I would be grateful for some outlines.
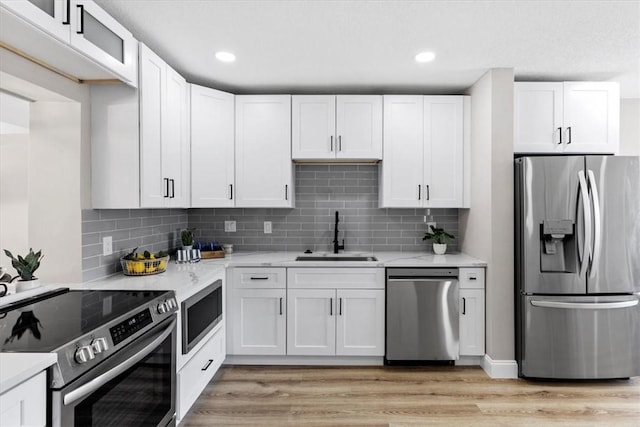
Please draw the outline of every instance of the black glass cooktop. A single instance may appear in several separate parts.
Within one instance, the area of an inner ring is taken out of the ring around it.
[[[13,306],[0,308],[0,352],[49,352],[76,339],[81,336],[102,326],[106,323],[136,308],[141,307],[155,298],[165,293],[165,291],[127,291],[67,290],[32,301],[25,301]]]

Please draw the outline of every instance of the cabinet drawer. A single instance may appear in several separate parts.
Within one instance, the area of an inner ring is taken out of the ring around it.
[[[286,288],[286,268],[234,268],[232,274],[232,281],[231,285],[236,288]]]
[[[483,289],[485,286],[485,273],[484,268],[459,268],[459,274],[460,288],[463,289]]]
[[[325,268],[289,268],[287,275],[288,288],[304,288],[323,289],[328,288],[333,289],[337,288],[344,289],[384,289],[384,283],[385,281],[383,268],[337,268],[327,267]]]
[[[195,355],[184,366],[178,373],[178,389],[177,410],[179,419],[183,418],[222,364],[226,356],[224,324]]]

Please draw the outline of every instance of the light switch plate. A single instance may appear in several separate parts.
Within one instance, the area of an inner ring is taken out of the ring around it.
[[[107,236],[103,237],[103,256],[111,255],[113,252],[112,236]]]
[[[431,226],[433,226],[435,228],[437,227],[436,222],[428,222],[426,223],[427,227],[428,232],[429,231],[431,230]]]
[[[267,234],[271,234],[272,232],[272,222],[270,221],[264,221],[264,233]]]
[[[236,221],[224,221],[224,231],[227,232],[236,232]]]

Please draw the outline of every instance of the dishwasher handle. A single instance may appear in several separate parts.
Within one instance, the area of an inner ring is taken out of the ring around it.
[[[424,276],[388,276],[387,282],[405,282],[409,281],[413,282],[417,281],[424,282],[438,282],[456,280],[457,282],[458,278],[456,277],[448,276],[444,277]]]

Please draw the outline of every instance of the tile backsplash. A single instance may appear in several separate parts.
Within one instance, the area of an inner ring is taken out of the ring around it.
[[[303,251],[307,249],[314,251],[332,251],[335,211],[339,211],[339,240],[345,239],[346,251],[432,251],[430,243],[422,241],[426,226],[423,221],[425,216],[458,238],[458,209],[378,209],[378,165],[296,165],[295,174],[296,207],[292,209],[274,208],[265,209],[245,208],[188,209],[188,227],[196,227],[195,236],[198,241],[215,241],[234,244],[234,249],[241,251],[272,250]],[[235,220],[237,232],[224,232],[224,220]],[[264,234],[264,221],[272,221],[272,234]],[[448,251],[458,251],[457,239],[449,247]]]
[[[197,241],[215,241],[234,244],[235,251],[331,251],[334,231],[335,211],[339,212],[339,240],[345,239],[345,251],[417,251],[432,252],[431,244],[422,240],[426,227],[424,216],[455,236],[456,240],[447,247],[449,252],[458,251],[458,209],[398,209],[378,208],[378,165],[296,165],[295,174],[296,207],[292,209],[274,208],[222,208],[82,210],[82,226],[83,282],[108,276],[121,270],[119,258],[136,247],[152,251],[171,250],[180,246],[179,231],[187,227],[196,228],[195,235]],[[102,239],[106,236],[113,236],[113,255],[103,256]],[[237,232],[224,231],[224,220],[235,220]],[[264,234],[264,221],[272,221],[272,234]]]
[[[154,252],[170,250],[180,245],[179,238],[179,231],[187,227],[187,209],[112,209],[107,210],[82,210],[82,257],[83,281],[89,281],[108,276],[121,270],[119,259],[136,247]],[[102,240],[104,236],[111,236],[113,240],[113,254],[106,256],[102,255],[103,251]]]

